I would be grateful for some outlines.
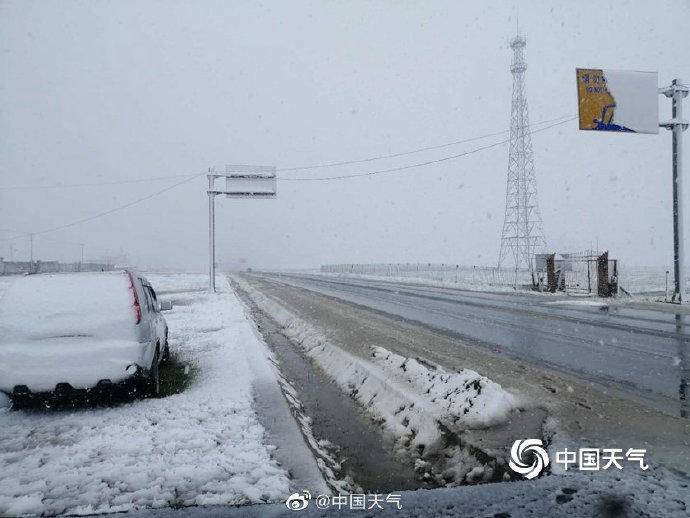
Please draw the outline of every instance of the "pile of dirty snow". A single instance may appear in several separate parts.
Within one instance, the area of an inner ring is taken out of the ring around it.
[[[433,412],[442,422],[452,422],[457,428],[481,428],[505,422],[511,411],[517,407],[517,399],[498,384],[470,369],[463,369],[458,372],[449,372],[439,366],[409,358],[393,353],[381,347],[373,347],[372,356],[376,364],[380,366],[389,374],[389,378],[408,387],[413,391],[424,396],[426,404],[435,408]]]

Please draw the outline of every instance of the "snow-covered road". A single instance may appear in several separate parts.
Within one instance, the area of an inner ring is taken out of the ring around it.
[[[176,307],[165,315],[169,325],[171,350],[183,360],[194,365],[195,378],[184,392],[164,398],[130,402],[119,406],[81,409],[74,411],[17,411],[9,409],[5,400],[0,415],[0,515],[39,514],[84,514],[122,511],[137,508],[221,504],[241,504],[284,500],[292,486],[287,472],[292,466],[281,467],[273,457],[274,446],[269,445],[254,404],[255,385],[270,386],[279,391],[267,350],[246,318],[242,306],[224,279],[218,278],[219,294],[205,292],[206,277],[198,275],[149,275],[150,279],[162,299],[172,299]],[[302,471],[318,483],[320,475],[303,441],[291,444],[292,456],[302,456]]]

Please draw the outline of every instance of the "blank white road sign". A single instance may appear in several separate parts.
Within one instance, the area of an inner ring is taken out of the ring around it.
[[[226,166],[226,172],[223,176],[226,178],[226,196],[230,198],[249,197],[261,198],[262,197],[275,197],[277,192],[277,180],[275,167],[252,166]]]

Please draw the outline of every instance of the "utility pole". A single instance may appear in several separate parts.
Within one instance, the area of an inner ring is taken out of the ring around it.
[[[209,289],[213,292],[215,292],[215,202],[215,195],[217,194],[214,190],[214,185],[215,175],[210,174],[211,170],[209,167],[208,182],[208,190],[207,190],[209,202],[209,284]]]
[[[660,124],[660,126],[672,131],[672,167],[673,189],[673,219],[674,241],[674,291],[671,301],[681,304],[685,302],[685,277],[684,222],[682,206],[682,178],[683,174],[682,167],[682,132],[688,128],[688,122],[682,119],[682,99],[688,95],[689,87],[682,84],[682,79],[674,79],[669,87],[659,89],[659,93],[664,95],[672,100],[672,117],[670,121]]]
[[[80,260],[80,266],[79,270],[81,271],[83,270],[84,258],[84,250],[85,244],[81,243],[83,244],[80,244],[81,251]]]
[[[34,234],[30,232],[29,236],[30,242],[30,253],[29,272],[30,274],[33,273],[33,240]]]

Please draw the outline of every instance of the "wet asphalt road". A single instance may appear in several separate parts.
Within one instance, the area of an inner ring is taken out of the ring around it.
[[[687,414],[687,381],[690,376],[690,316],[660,311],[611,306],[573,304],[578,299],[519,293],[488,293],[360,279],[312,275],[278,274],[269,276],[281,282],[310,290],[428,326],[490,348],[495,352],[527,362],[557,370],[582,380],[590,381],[639,401],[649,407],[672,415]]]

